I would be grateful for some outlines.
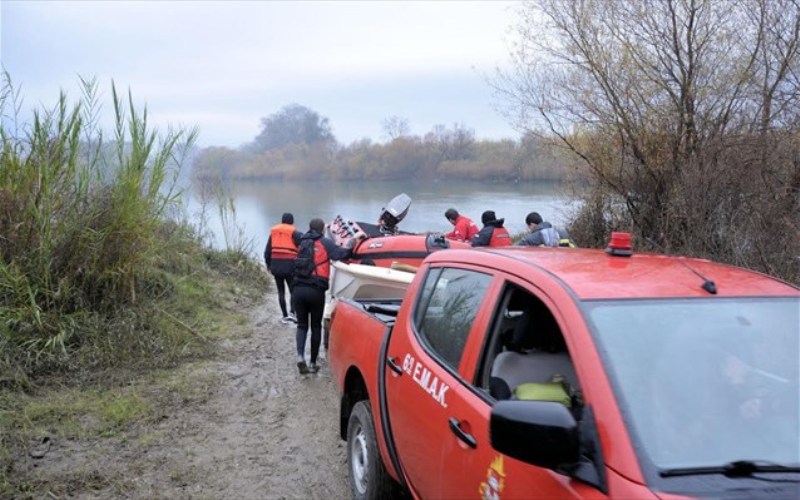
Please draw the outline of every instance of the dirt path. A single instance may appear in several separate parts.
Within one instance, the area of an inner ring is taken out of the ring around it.
[[[300,376],[294,364],[294,327],[280,324],[276,297],[270,294],[251,311],[245,333],[234,340],[222,342],[220,359],[186,367],[173,377],[188,381],[188,394],[180,400],[166,401],[161,418],[138,429],[126,438],[90,443],[77,441],[54,442],[46,456],[36,463],[36,475],[46,481],[48,477],[60,485],[50,497],[91,498],[267,498],[340,499],[349,498],[345,445],[338,437],[338,398],[325,361],[319,374]]]

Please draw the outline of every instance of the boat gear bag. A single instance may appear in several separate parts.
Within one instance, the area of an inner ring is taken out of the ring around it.
[[[309,285],[325,290],[329,288],[330,266],[330,261],[327,251],[320,238],[314,239],[304,239],[301,242],[297,258],[295,262],[294,285]]]
[[[563,383],[557,382],[551,382],[533,383],[529,382],[518,385],[513,392],[516,399],[523,400],[550,401],[562,403],[567,408],[571,407],[572,399]]]

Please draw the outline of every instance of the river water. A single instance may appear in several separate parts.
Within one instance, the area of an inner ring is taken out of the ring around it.
[[[338,214],[349,220],[376,222],[382,208],[395,196],[401,193],[407,194],[412,200],[408,214],[399,226],[403,231],[418,232],[432,231],[447,232],[453,229],[442,214],[450,207],[471,218],[481,227],[480,218],[483,211],[494,210],[498,218],[505,218],[505,225],[513,235],[525,231],[524,218],[528,212],[537,211],[547,220],[557,225],[565,222],[572,206],[563,195],[557,184],[518,183],[497,184],[455,181],[410,181],[375,182],[236,182],[228,186],[228,194],[233,200],[235,208],[235,224],[241,231],[229,232],[228,242],[244,241],[251,252],[260,257],[266,244],[269,228],[278,223],[283,212],[293,212],[297,229],[306,232],[310,219],[318,217],[329,223]],[[186,189],[184,200],[190,220],[198,224],[203,217],[210,241],[215,248],[224,248],[226,239],[215,201],[204,201],[197,186]]]

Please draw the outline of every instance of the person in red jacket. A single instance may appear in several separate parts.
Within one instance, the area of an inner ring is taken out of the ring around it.
[[[447,219],[454,227],[453,231],[445,234],[446,238],[458,241],[467,242],[471,242],[472,238],[479,232],[477,225],[472,220],[465,216],[459,214],[457,210],[453,208],[449,208],[444,214]]]
[[[278,293],[278,299],[282,314],[281,322],[285,324],[297,323],[293,305],[290,298],[290,310],[288,315],[285,296],[285,288],[289,289],[290,297],[292,293],[295,262],[302,234],[293,224],[293,213],[283,213],[280,225],[276,225],[271,228],[264,254],[265,262],[268,270],[274,276]]]
[[[497,219],[494,211],[484,211],[481,217],[482,222],[484,226],[471,241],[471,245],[474,247],[484,246],[495,247],[507,246],[512,244],[512,239],[507,229],[503,227],[504,219]]]

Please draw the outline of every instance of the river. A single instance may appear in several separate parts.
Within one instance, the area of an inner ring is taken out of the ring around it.
[[[537,211],[547,220],[557,225],[562,223],[568,218],[571,205],[563,195],[557,184],[515,183],[500,184],[452,181],[411,181],[375,182],[238,182],[230,184],[227,189],[235,207],[235,221],[239,231],[227,239],[231,242],[242,241],[251,253],[260,256],[266,244],[269,228],[280,222],[282,212],[293,212],[296,227],[305,233],[311,218],[318,217],[328,222],[338,215],[351,220],[375,222],[386,203],[399,193],[406,193],[412,200],[408,214],[399,226],[403,231],[418,232],[432,231],[447,232],[453,229],[442,214],[450,207],[471,218],[481,227],[480,218],[483,211],[494,210],[498,218],[505,218],[505,226],[514,235],[525,231],[524,218],[528,212]],[[198,187],[189,187],[185,193],[184,200],[190,220],[198,224],[205,206],[205,225],[211,244],[217,248],[225,248],[225,237],[218,210],[214,201],[204,203]]]

